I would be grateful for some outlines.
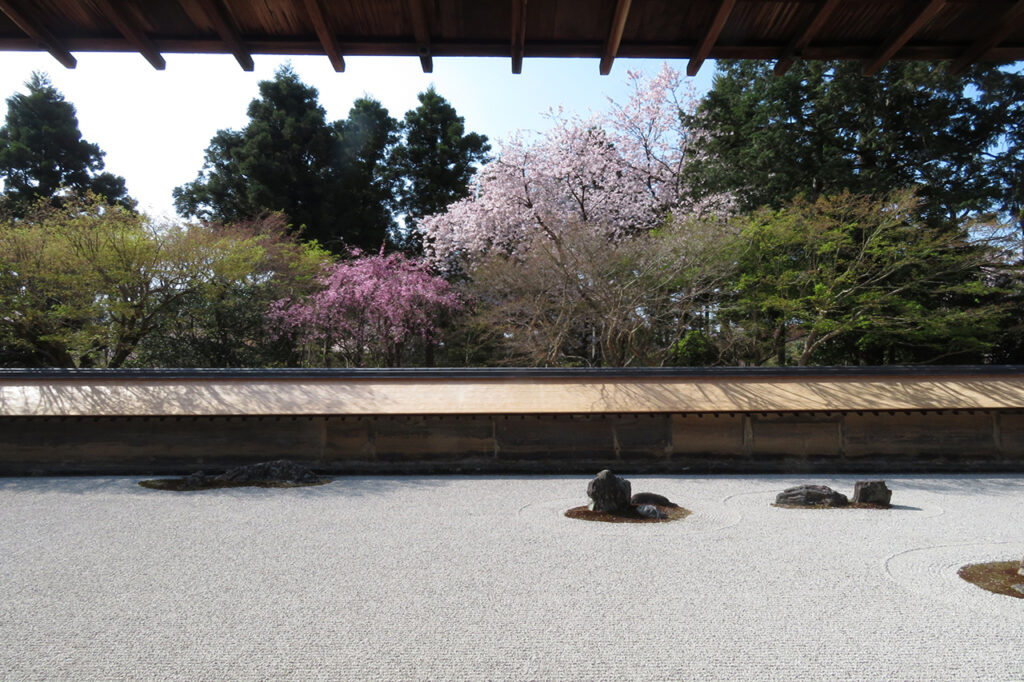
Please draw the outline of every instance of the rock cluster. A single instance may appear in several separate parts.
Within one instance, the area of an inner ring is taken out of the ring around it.
[[[631,495],[631,482],[616,475],[609,470],[604,470],[588,483],[587,493],[591,500],[589,507],[592,511],[611,513],[628,513],[635,512],[644,517],[662,520],[668,516],[657,507],[678,507],[678,505],[670,501],[664,496],[655,493],[643,492]]]
[[[216,476],[207,475],[202,472],[195,472],[184,479],[185,483],[190,486],[197,487],[227,483],[237,484],[278,482],[300,484],[313,484],[320,483],[321,479],[307,466],[287,460],[275,460],[236,467]]]
[[[801,485],[786,489],[777,495],[775,504],[785,506],[830,507],[844,507],[850,505],[850,498],[824,485]],[[892,491],[888,488],[883,480],[873,480],[869,481],[858,481],[855,485],[853,503],[875,505],[886,507],[890,506]]]

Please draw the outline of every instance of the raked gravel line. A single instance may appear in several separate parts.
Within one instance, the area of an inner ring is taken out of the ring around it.
[[[1024,680],[1024,601],[988,593],[958,579],[955,569],[965,563],[1024,556],[1024,476],[885,476],[894,493],[895,510],[795,510],[770,507],[775,493],[797,483],[822,482],[849,494],[857,476],[630,477],[634,489],[664,493],[693,511],[691,518],[666,524],[614,525],[566,519],[563,510],[585,502],[586,477],[344,477],[322,487],[291,489],[245,488],[187,493],[142,489],[133,478],[0,479],[0,680],[162,680]]]

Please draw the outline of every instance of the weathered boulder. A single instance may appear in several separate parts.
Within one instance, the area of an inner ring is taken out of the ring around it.
[[[852,501],[855,503],[870,504],[885,506],[889,506],[891,501],[892,491],[886,487],[885,480],[873,480],[869,481],[860,481],[856,482]]]
[[[1023,560],[1022,558],[1020,567],[1018,570],[1018,574],[1020,575],[1024,575],[1024,558]]]
[[[595,478],[588,483],[587,494],[592,500],[589,506],[591,510],[599,512],[617,512],[626,511],[630,507],[631,491],[631,485],[628,480],[616,476],[609,470],[602,470]]]
[[[645,505],[653,505],[671,507],[677,507],[680,506],[670,501],[664,496],[658,494],[647,492],[640,492],[632,495],[630,502],[634,506]]]
[[[667,515],[652,504],[643,504],[636,506],[637,513],[646,518],[659,519],[667,518]]]
[[[776,505],[799,506],[811,506],[840,507],[849,505],[848,497],[826,486],[820,485],[802,485],[789,488],[778,494],[775,501]]]
[[[320,482],[320,478],[307,466],[287,460],[277,460],[240,466],[212,478],[214,482],[229,483],[243,483],[276,482],[311,484]]]

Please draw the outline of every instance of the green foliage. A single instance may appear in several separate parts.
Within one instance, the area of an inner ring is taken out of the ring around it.
[[[1006,311],[996,302],[1000,292],[988,282],[998,254],[977,239],[968,240],[965,233],[925,226],[918,218],[918,200],[903,192],[881,200],[845,193],[812,201],[800,198],[781,210],[763,209],[739,220],[741,249],[737,276],[722,303],[721,320],[729,325],[722,337],[731,338],[735,361],[744,364],[786,364],[932,362],[946,358],[982,360]]]
[[[158,365],[168,358],[155,351],[162,345],[178,348],[173,365],[209,364],[200,353],[189,361],[180,331],[189,320],[202,319],[204,314],[225,320],[226,300],[238,307],[237,296],[257,307],[261,288],[270,287],[274,297],[289,286],[284,282],[312,281],[323,255],[292,248],[288,257],[266,234],[221,233],[210,227],[154,226],[144,217],[88,196],[81,200],[72,199],[55,208],[44,201],[22,219],[0,222],[0,340],[7,363],[31,366],[82,367],[119,367],[135,364]],[[245,330],[228,321],[225,326],[208,325],[192,336],[223,336],[223,343],[246,345]],[[275,257],[292,267],[290,280],[270,264]],[[266,310],[255,307],[256,315]]]
[[[260,96],[248,106],[249,123],[242,131],[222,130],[215,135],[207,149],[204,167],[195,181],[174,190],[175,207],[184,216],[195,216],[210,222],[229,223],[252,219],[268,212],[283,212],[306,239],[315,240],[332,248],[341,249],[345,235],[342,226],[337,224],[335,187],[340,164],[340,148],[334,129],[326,120],[325,113],[318,103],[316,89],[304,84],[288,65],[276,70],[274,79],[259,83]]]
[[[441,212],[451,203],[468,196],[470,180],[476,164],[484,161],[490,148],[486,136],[475,133],[465,133],[464,119],[458,115],[453,107],[431,87],[418,95],[420,106],[406,113],[402,126],[405,140],[395,148],[390,159],[391,170],[397,183],[397,208],[405,215],[404,247],[411,250],[422,250],[417,237],[410,228],[421,218]]]
[[[767,205],[777,209],[801,194],[811,199],[844,191],[881,197],[896,189],[917,188],[922,213],[930,224],[954,225],[967,214],[995,209],[1017,211],[1020,202],[1007,197],[1008,179],[1000,180],[997,167],[1019,178],[1019,172],[1006,168],[1005,147],[1006,135],[1018,136],[1022,105],[1009,105],[1022,91],[1022,76],[997,66],[977,65],[962,76],[949,75],[944,65],[919,62],[890,62],[874,78],[861,76],[859,63],[800,61],[783,76],[773,76],[769,62],[721,61],[712,88],[701,104],[695,120],[707,133],[688,171],[690,185],[698,195],[727,191],[737,193],[742,211]]]
[[[0,206],[8,215],[22,216],[41,199],[56,199],[62,191],[82,196],[88,193],[103,197],[107,202],[133,208],[135,203],[127,194],[124,179],[104,171],[103,153],[98,146],[81,138],[74,106],[54,87],[45,74],[35,72],[26,84],[27,93],[16,93],[7,99],[8,109],[4,126],[0,130],[0,177],[5,182]]]

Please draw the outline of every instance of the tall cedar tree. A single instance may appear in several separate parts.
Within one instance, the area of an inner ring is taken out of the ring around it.
[[[206,150],[205,163],[196,180],[173,190],[175,205],[180,214],[223,223],[232,223],[250,219],[265,213],[278,211],[285,214],[304,239],[318,241],[333,249],[344,240],[343,227],[337,224],[335,200],[340,161],[340,147],[334,128],[327,123],[324,110],[318,103],[318,90],[303,83],[287,64],[276,71],[274,79],[258,83],[260,95],[248,107],[249,123],[241,131],[219,130]]]
[[[91,193],[131,209],[136,203],[128,196],[124,178],[104,171],[104,153],[97,145],[82,139],[74,106],[54,87],[46,74],[35,71],[26,85],[27,93],[16,93],[7,99],[8,109],[4,126],[0,130],[0,176],[4,183],[0,207],[15,217],[21,217],[42,198],[55,199],[63,189],[81,197]]]
[[[469,184],[476,164],[484,162],[490,148],[486,136],[475,133],[465,133],[464,120],[448,102],[432,88],[418,95],[420,106],[406,113],[402,126],[404,138],[391,155],[390,163],[397,185],[397,209],[405,215],[404,246],[407,250],[421,251],[422,245],[413,227],[420,219],[443,211],[448,205],[469,195]]]
[[[1019,127],[1022,105],[1006,106],[1024,92],[1024,77],[999,66],[978,65],[961,76],[949,75],[945,65],[913,62],[890,62],[875,78],[862,77],[858,63],[801,61],[782,76],[773,76],[769,62],[721,61],[712,87],[692,122],[708,133],[688,171],[689,185],[699,193],[736,192],[742,211],[765,206],[779,208],[800,194],[812,199],[845,191],[881,197],[894,189],[916,187],[924,217],[932,225],[954,225],[968,214],[992,210],[1018,213],[1022,199],[1015,194],[1021,169]]]
[[[342,163],[336,197],[338,208],[337,222],[344,231],[344,241],[347,246],[370,252],[377,252],[383,244],[395,245],[400,240],[390,208],[394,202],[394,190],[387,161],[390,153],[398,141],[399,124],[377,100],[365,96],[354,102],[346,120],[337,122],[335,126],[341,142]]]

